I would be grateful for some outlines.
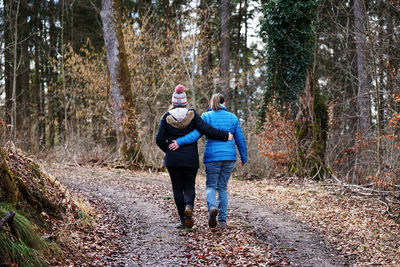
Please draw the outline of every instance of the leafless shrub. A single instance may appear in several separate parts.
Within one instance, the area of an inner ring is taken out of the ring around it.
[[[240,161],[239,159],[235,170],[234,175],[241,178],[246,179],[252,179],[275,178],[279,173],[274,172],[274,167],[272,161],[262,156],[258,146],[259,138],[254,134],[252,130],[247,131],[247,129],[243,129],[247,134],[246,140],[247,142],[248,162],[242,167],[240,165]]]
[[[58,163],[67,163],[79,165],[94,164],[108,164],[112,163],[117,159],[117,155],[115,147],[94,142],[91,138],[79,137],[73,137],[64,145],[57,146],[50,150],[47,154],[45,158],[49,161],[54,161]]]

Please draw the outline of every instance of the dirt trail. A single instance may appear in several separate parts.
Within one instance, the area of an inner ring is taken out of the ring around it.
[[[340,254],[326,242],[312,229],[307,228],[297,221],[288,218],[288,216],[270,208],[249,200],[240,199],[235,197],[230,197],[230,206],[235,215],[247,222],[255,230],[257,238],[263,241],[275,251],[279,251],[290,260],[291,265],[296,266],[346,266],[350,265],[345,256]]]
[[[90,198],[100,199],[109,205],[111,209],[115,209],[126,231],[126,235],[122,236],[120,241],[122,249],[118,261],[121,266],[210,266],[240,265],[279,266],[289,265],[294,266],[346,266],[350,265],[346,258],[331,248],[313,231],[304,227],[300,224],[277,211],[251,200],[230,196],[230,202],[228,222],[230,226],[224,230],[210,231],[206,225],[206,219],[207,213],[204,198],[204,179],[198,178],[195,213],[196,217],[196,227],[194,231],[190,232],[181,231],[175,228],[177,222],[168,175],[164,174],[131,173],[127,171],[111,169],[83,167],[67,167],[52,165],[45,168],[73,191],[83,194]],[[232,241],[239,244],[224,244],[230,242],[223,239],[226,234]]]

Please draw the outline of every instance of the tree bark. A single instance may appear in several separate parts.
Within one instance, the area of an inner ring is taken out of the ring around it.
[[[19,13],[20,1],[18,1],[17,4],[15,22],[14,27],[14,31],[13,58],[13,76],[12,97],[12,113],[11,118],[12,136],[12,140],[16,141],[17,125],[17,104],[16,100],[17,96],[17,71],[19,67],[18,60],[17,62],[18,57],[17,53],[18,37],[18,17]]]
[[[36,147],[41,150],[46,144],[45,118],[44,93],[43,87],[41,85],[41,66],[40,53],[41,49],[40,47],[42,31],[42,26],[40,12],[40,3],[36,0],[34,6],[34,11],[36,15],[33,21],[34,25],[33,26],[35,30],[38,34],[33,36],[34,40],[34,63],[35,73],[33,83],[33,92],[34,102],[36,107],[35,111],[36,115],[36,139]],[[52,1],[50,3],[50,15],[51,17],[54,11],[51,7]],[[52,39],[52,33],[50,28],[50,39]],[[50,16],[50,26],[52,20]],[[51,51],[50,49],[50,56],[52,56]]]
[[[291,167],[290,171],[302,177],[309,176],[316,180],[322,180],[326,174],[325,160],[324,159],[326,145],[328,116],[326,105],[319,98],[320,96],[315,89],[311,67],[307,66],[307,73],[305,86],[299,98],[299,110],[295,119],[296,150],[296,157],[295,164]]]
[[[20,9],[18,15],[18,53],[17,51],[18,59],[17,90],[16,98],[17,108],[17,116],[16,121],[17,127],[17,131],[21,134],[25,136],[25,138],[21,139],[23,148],[29,149],[31,147],[30,143],[31,139],[30,128],[31,124],[30,107],[29,103],[31,98],[30,95],[30,60],[28,44],[30,40],[31,26],[28,21],[28,19],[31,15],[31,8],[22,1],[20,5]]]
[[[365,57],[365,48],[366,38],[365,19],[363,9],[364,1],[360,0],[354,0],[354,4],[355,34],[356,44],[357,66],[358,88],[358,94],[357,96],[359,112],[359,136],[361,139],[366,138],[367,133],[369,129],[370,123],[369,124],[370,116],[370,109],[369,92],[367,82],[366,62]]]
[[[202,86],[201,91],[204,97],[209,101],[209,97],[212,93],[212,79],[211,75],[212,55],[212,34],[210,16],[211,18],[210,6],[211,4],[209,0],[201,0],[199,8],[200,14],[200,35],[199,46],[200,62],[202,73]]]
[[[5,86],[5,121],[8,126],[7,129],[10,130],[12,111],[12,93],[13,83],[12,60],[12,52],[9,50],[12,45],[12,30],[11,32],[12,25],[11,21],[12,15],[12,8],[11,1],[4,1],[4,14],[3,18],[4,28],[4,46],[8,48],[4,50],[4,62],[5,68],[4,66]]]
[[[233,98],[232,100],[233,108],[232,110],[237,114],[239,103],[238,95],[239,87],[239,77],[240,77],[239,73],[240,53],[241,30],[242,14],[242,1],[240,0],[239,6],[238,17],[237,28],[236,47],[235,46],[236,52],[236,56],[234,73],[235,77],[235,85],[233,93]]]
[[[21,98],[17,98],[20,108],[18,112],[19,115],[17,120],[19,125],[20,125],[19,129],[23,129],[24,133],[30,137],[31,111],[30,105],[27,103],[31,102],[30,92],[31,94],[29,78],[30,70],[30,59],[28,49],[28,45],[27,40],[23,40],[21,44],[21,57],[20,90],[19,94]],[[30,138],[26,138],[24,141],[26,142],[26,148],[30,148]],[[29,34],[27,30],[24,34],[25,37],[28,33]],[[24,28],[26,29],[26,24]]]
[[[243,71],[245,74],[245,79],[243,87],[244,91],[246,94],[245,100],[246,106],[252,106],[248,103],[251,103],[251,98],[249,92],[249,88],[248,84],[251,79],[250,80],[251,75],[249,71],[250,62],[249,53],[249,49],[247,45],[248,39],[248,0],[244,0],[244,43],[245,45],[243,53]],[[244,118],[248,118],[250,113],[248,108],[244,108]],[[249,123],[249,120],[246,120],[246,123]]]
[[[46,76],[50,85],[46,95],[48,119],[48,143],[51,148],[55,145],[57,140],[58,145],[62,145],[66,140],[66,113],[65,113],[67,106],[66,104],[67,100],[64,89],[65,82],[65,78],[63,74],[64,62],[64,49],[65,37],[68,28],[65,22],[66,18],[65,14],[66,10],[66,5],[64,0],[60,1],[56,4],[53,0],[49,1],[49,8],[48,29],[49,33],[48,44],[48,54],[44,58],[42,53],[41,61],[43,66],[46,66],[43,72]],[[57,63],[57,50],[58,48],[61,55],[61,64]],[[56,25],[57,19],[61,25],[60,30]],[[56,14],[60,11],[61,16]],[[53,60],[54,64],[48,63]],[[46,88],[45,87],[42,83],[42,88]],[[70,36],[71,40],[74,36]]]
[[[67,96],[65,79],[64,64],[64,57],[65,52],[64,39],[65,32],[64,31],[64,26],[65,8],[64,0],[62,0],[62,11],[61,26],[62,24],[61,31],[61,75],[63,94],[63,102],[62,100],[64,109],[59,108],[57,112],[58,123],[58,127],[59,143],[67,142],[68,122],[68,100]],[[73,29],[74,31],[73,22],[73,1],[71,5],[72,14],[71,18],[72,20],[72,24],[71,31],[72,29],[71,37],[73,41]],[[53,78],[56,75],[53,70],[51,74]],[[52,25],[54,29],[54,20]],[[54,50],[56,44],[54,42]]]
[[[358,81],[357,77],[358,75],[356,53],[355,31],[352,31],[351,28],[354,28],[354,15],[352,18],[351,15],[350,9],[354,4],[354,0],[351,0],[349,10],[349,24],[347,31],[349,34],[349,39],[350,41],[348,46],[350,51],[347,52],[349,58],[352,59],[350,64],[347,65],[348,72],[346,75],[348,80],[346,80],[345,84],[347,89],[346,91],[347,99],[349,99],[348,103],[347,112],[350,116],[348,118],[344,119],[346,122],[344,126],[345,127],[344,131],[347,132],[350,138],[349,147],[354,146],[354,138],[358,132],[357,128],[358,118],[358,106],[357,102],[358,90]],[[340,50],[338,48],[336,53],[340,54]],[[353,164],[355,159],[352,160]],[[339,60],[339,57],[336,58]]]
[[[37,141],[36,139],[38,149],[42,148],[45,144],[43,141],[45,140],[44,136],[45,132],[44,125],[44,115],[42,111],[41,90],[39,72],[40,67],[39,56],[39,43],[38,38],[40,37],[35,37],[35,50],[34,57],[35,75],[33,87],[34,93],[34,97],[36,109],[36,121],[37,125],[36,134]]]
[[[230,63],[229,58],[230,54],[229,50],[230,42],[229,19],[229,0],[221,0],[220,14],[221,24],[221,54],[220,71],[222,80],[222,84],[221,89],[227,103],[229,103],[230,99],[230,69],[229,65]]]
[[[1,148],[0,149],[0,197],[7,200],[7,202],[14,204],[17,202],[18,198],[18,193],[19,193],[16,182],[13,175],[10,171],[7,163],[5,151]]]
[[[131,84],[125,47],[124,44],[122,29],[122,23],[119,11],[119,0],[102,0],[102,7],[101,16],[103,24],[103,30],[107,57],[111,91],[114,102],[115,127],[117,136],[118,148],[121,156],[127,161],[135,163],[144,161],[139,145],[135,119],[133,95],[131,89]]]
[[[52,147],[55,145],[56,131],[56,126],[55,122],[57,119],[58,110],[61,109],[61,104],[59,101],[59,94],[55,88],[58,87],[57,80],[57,73],[53,69],[50,64],[46,71],[49,78],[50,84],[49,89],[47,93],[47,105],[49,122],[48,131],[49,146]],[[55,13],[54,2],[53,0],[49,2],[50,15],[49,20],[49,55],[50,59],[54,59],[56,56],[56,41],[57,37],[56,34],[55,19],[53,15]],[[64,9],[64,1],[60,1],[59,6],[61,9],[62,13]],[[60,17],[62,27],[64,24],[64,16]],[[61,140],[61,133],[59,133],[59,137]],[[60,46],[63,47],[62,40]],[[61,35],[62,38],[63,31]],[[61,127],[61,125],[58,126]]]

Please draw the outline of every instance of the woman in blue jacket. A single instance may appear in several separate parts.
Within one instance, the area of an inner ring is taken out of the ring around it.
[[[226,224],[228,200],[227,187],[230,176],[234,168],[236,160],[236,155],[235,142],[239,152],[242,166],[247,162],[247,149],[245,139],[243,134],[237,117],[226,109],[224,97],[220,94],[214,94],[210,102],[211,110],[202,114],[202,119],[215,128],[227,131],[233,133],[235,141],[224,142],[207,138],[204,153],[204,162],[206,174],[206,197],[209,214],[208,222],[210,227],[216,227],[219,222],[220,228],[225,228]],[[189,134],[174,141],[169,147],[172,150],[177,151],[186,147],[187,145],[197,141],[202,135],[199,131],[195,130]],[[218,203],[216,196],[218,191]]]
[[[163,166],[166,166],[170,175],[175,203],[179,214],[180,220],[179,229],[184,227],[191,228],[193,225],[193,208],[195,196],[195,179],[199,165],[197,142],[193,142],[189,145],[176,151],[168,150],[168,146],[172,141],[189,133],[195,129],[211,138],[221,140],[221,142],[232,139],[232,135],[226,131],[216,129],[204,122],[198,114],[192,109],[186,108],[187,102],[184,85],[178,85],[172,97],[172,105],[169,111],[164,114],[161,120],[156,136],[156,143],[165,154]]]

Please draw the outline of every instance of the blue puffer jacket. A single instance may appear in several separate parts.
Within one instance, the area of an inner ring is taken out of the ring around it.
[[[168,145],[174,140],[180,137],[187,135],[195,129],[198,129],[201,133],[216,139],[223,140],[228,140],[228,132],[213,128],[213,127],[203,121],[199,115],[192,109],[178,108],[164,114],[161,120],[156,136],[156,143],[165,154],[163,166],[170,167],[192,167],[199,168],[199,160],[197,142],[194,142],[182,148],[175,151],[168,149]]]
[[[238,120],[235,115],[227,111],[225,106],[221,105],[221,109],[217,111],[209,111],[201,115],[202,119],[215,128],[231,132],[234,136],[235,141],[230,141],[226,142],[207,138],[204,154],[204,162],[227,161],[236,161],[236,152],[235,143],[238,148],[242,162],[247,163],[247,149],[245,139]],[[187,145],[197,141],[202,135],[196,129],[190,133],[177,139],[178,146],[182,146]]]

